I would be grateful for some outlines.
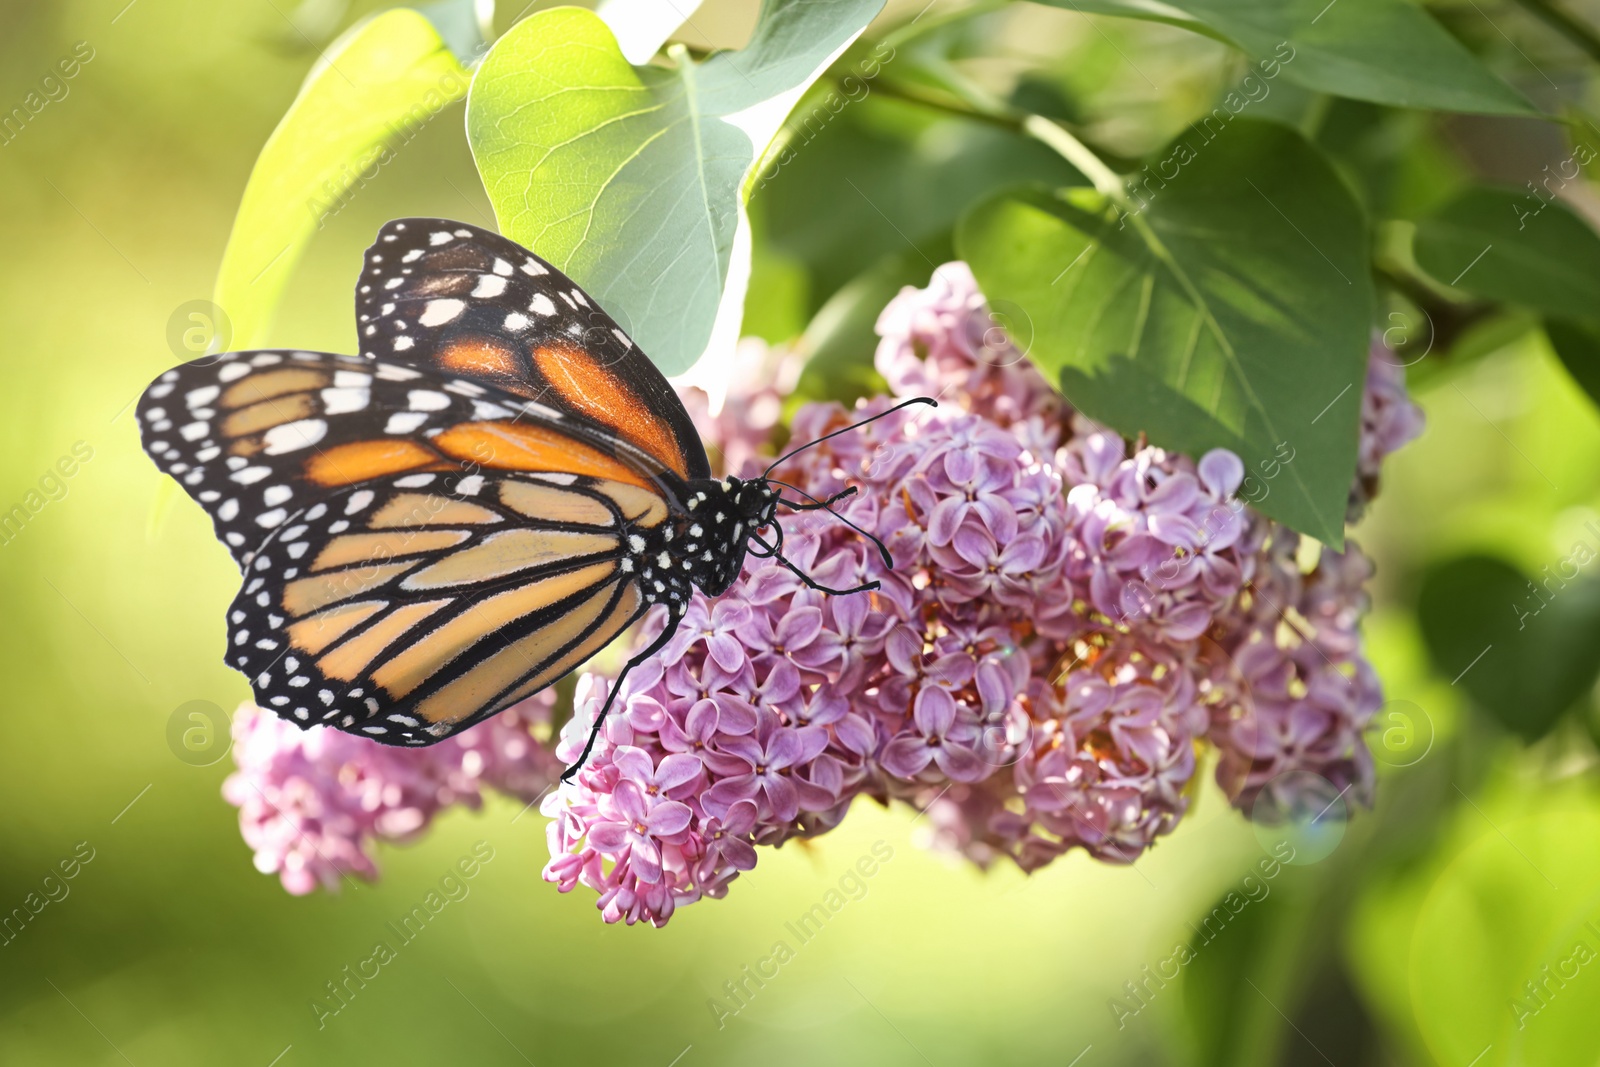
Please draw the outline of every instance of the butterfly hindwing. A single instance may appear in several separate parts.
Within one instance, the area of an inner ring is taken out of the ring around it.
[[[479,381],[549,407],[628,443],[661,469],[684,481],[709,477],[709,464],[690,418],[669,383],[615,321],[562,272],[503,236],[458,222],[413,217],[388,222],[366,254],[355,300],[361,353],[369,357]]]
[[[391,744],[430,744],[544,688],[598,652],[647,607],[630,554],[629,539],[652,535],[669,516],[667,500],[638,486],[599,478],[484,471],[395,476],[345,489],[306,509],[270,535],[249,564],[243,588],[230,609],[227,662],[250,678],[258,703],[304,725],[323,723]]]

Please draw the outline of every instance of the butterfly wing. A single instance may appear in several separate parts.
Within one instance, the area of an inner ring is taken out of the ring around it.
[[[410,217],[386,223],[366,255],[355,299],[361,352],[369,357],[482,382],[557,410],[567,419],[589,423],[600,432],[623,439],[665,471],[684,481],[710,477],[710,467],[690,418],[669,383],[615,321],[562,272],[503,236],[458,222]]]
[[[671,514],[685,515],[687,482],[709,477],[709,465],[689,417],[668,383],[611,318],[555,268],[500,236],[456,222],[410,218],[389,223],[368,253],[356,296],[362,358],[293,351],[242,352],[202,358],[164,373],[141,398],[137,413],[147,453],[207,510],[246,578],[229,614],[229,663],[250,677],[259,702],[300,723],[324,722],[392,744],[429,744],[541,689],[604,646],[655,600],[682,614],[689,578],[665,566]]]
[[[429,745],[543,689],[602,649],[648,606],[631,561],[629,540],[651,536],[668,516],[668,500],[637,485],[589,476],[488,471],[387,477],[340,491],[274,531],[253,558],[243,588],[230,609],[228,663],[248,676],[260,704],[304,725],[324,723],[389,744]]]
[[[246,577],[229,614],[228,663],[249,677],[259,703],[306,725],[323,722],[391,744],[429,744],[537,691],[580,664],[630,624],[663,589],[642,590],[635,577],[652,576],[639,545],[656,554],[669,517],[682,511],[674,478],[626,441],[607,436],[591,423],[476,382],[376,360],[303,352],[244,352],[204,358],[166,372],[148,389],[137,410],[146,449],[207,510]],[[671,576],[667,598],[686,602],[687,580]]]
[[[235,352],[199,359],[164,372],[146,391],[136,409],[146,452],[212,515],[217,534],[242,566],[260,541],[291,516],[344,487],[391,475],[481,467],[490,469],[560,471],[617,480],[671,496],[676,476],[663,472],[650,456],[589,422],[476,382],[376,360],[308,352]]]
[[[487,391],[476,385],[427,378],[415,369],[337,355],[291,351],[231,352],[192,361],[163,373],[142,395],[136,410],[146,453],[211,514],[217,535],[241,565],[275,526],[345,484],[440,462],[441,457],[427,445],[429,432],[471,420],[514,417],[514,409],[486,399]]]

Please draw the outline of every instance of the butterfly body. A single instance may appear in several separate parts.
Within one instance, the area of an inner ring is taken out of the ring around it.
[[[720,595],[737,578],[752,539],[774,522],[779,493],[764,480],[715,479],[689,417],[670,386],[621,328],[554,267],[498,235],[446,220],[408,219],[388,223],[368,251],[356,298],[360,357],[288,350],[233,352],[199,359],[165,372],[147,389],[136,410],[146,450],[208,513],[243,574],[242,586],[229,610],[226,661],[249,679],[258,703],[303,727],[326,724],[391,745],[430,745],[532,695],[583,663],[657,603],[670,614],[661,638],[629,665],[658,649],[681,622],[694,588]]]

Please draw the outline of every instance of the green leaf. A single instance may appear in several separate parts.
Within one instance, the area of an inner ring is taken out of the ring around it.
[[[245,349],[265,343],[273,314],[299,258],[315,232],[342,206],[344,196],[362,177],[388,161],[410,132],[467,92],[468,76],[427,18],[416,10],[394,9],[361,23],[329,47],[260,153],[245,190],[217,278],[214,299],[232,321],[232,346]]]
[[[1418,223],[1413,247],[1416,260],[1436,280],[1475,295],[1526,306],[1554,316],[1585,318],[1600,312],[1600,235],[1563,204],[1503,188],[1474,187],[1464,191]]]
[[[926,286],[931,270],[923,254],[943,263],[953,256],[948,234],[924,242],[920,251],[910,249],[883,257],[880,261],[837,290],[812,319],[798,346],[807,359],[790,403],[793,407],[811,400],[835,400],[850,406],[857,398],[887,392],[887,384],[874,365],[877,342],[876,323],[886,304],[906,286]]]
[[[612,29],[621,51],[631,64],[642,65],[650,61],[674,31],[693,18],[703,0],[675,0],[671,3],[662,3],[658,0],[600,0],[595,9],[596,14]]]
[[[751,254],[742,200],[750,173],[800,94],[862,30],[884,0],[768,0],[748,47],[694,62],[681,47],[673,51],[673,68],[630,66],[602,20],[579,8],[539,11],[513,28],[493,47],[474,80],[468,106],[468,138],[502,231],[567,272],[606,308],[665,372],[677,375],[694,364],[712,341],[730,344],[735,340]]]
[[[1600,1059],[1600,1032],[1592,1024],[1600,1003],[1600,849],[1600,811],[1592,798],[1541,799],[1544,812],[1518,820],[1493,809],[1464,810],[1463,817],[1478,823],[1480,836],[1444,869],[1428,893],[1410,932],[1410,994],[1417,1025],[1437,1062],[1493,1067],[1534,1064],[1544,1067],[1581,1067]]]
[[[1185,28],[1232,44],[1264,64],[1257,77],[1271,72],[1318,91],[1402,107],[1493,114],[1536,115],[1536,111],[1521,95],[1494,76],[1486,67],[1418,5],[1405,0],[1208,0],[1039,0],[1067,10],[1153,20]]]
[[[1544,320],[1544,329],[1552,348],[1571,376],[1596,404],[1600,404],[1600,323],[1591,320],[1553,319]]]
[[[1220,446],[1237,452],[1251,472],[1274,472],[1257,509],[1328,544],[1342,545],[1346,500],[1352,484],[1373,297],[1367,263],[1366,227],[1360,209],[1327,162],[1297,132],[1243,119],[1210,144],[1191,131],[1164,160],[1187,159],[1168,181],[1156,177],[1142,187],[1144,210],[1125,213],[1094,190],[1000,196],[970,211],[957,230],[957,248],[991,301],[1004,300],[1032,320],[1031,358],[1083,412],[1131,437],[1146,432],[1153,443],[1197,456]]]
[[[1424,575],[1418,606],[1419,623],[1431,657],[1441,675],[1452,679],[1501,725],[1530,742],[1542,737],[1593,685],[1600,670],[1600,582],[1582,576],[1583,568],[1600,555],[1600,528],[1591,524],[1586,541],[1576,544],[1565,558],[1546,568],[1535,581],[1505,561],[1487,556],[1468,556],[1433,566]]]
[[[817,305],[883,256],[909,254],[922,275],[905,283],[924,285],[949,251],[946,236],[967,207],[1007,186],[1034,180],[1058,186],[1083,182],[1077,171],[1043,144],[1018,132],[986,123],[948,117],[919,106],[873,93],[869,82],[868,95],[819,128],[798,127],[790,144],[794,158],[762,176],[751,201],[764,209],[769,238],[780,248],[808,264],[814,274]],[[946,245],[944,253],[934,251],[933,244]]]

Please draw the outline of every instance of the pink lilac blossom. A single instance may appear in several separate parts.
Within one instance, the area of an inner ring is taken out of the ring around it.
[[[499,714],[478,727],[419,751],[389,747],[327,727],[302,728],[251,704],[241,705],[232,722],[233,754],[238,769],[223,782],[224,798],[239,808],[242,833],[259,871],[278,874],[288,892],[302,896],[318,886],[335,890],[343,877],[376,878],[377,870],[372,854],[376,841],[405,842],[420,836],[439,812],[458,804],[479,808],[484,785],[529,802],[551,784],[563,766],[529,731],[548,722],[554,694],[541,694]]]
[[[1251,511],[1236,497],[1246,471],[1237,456],[1219,449],[1194,460],[1125,439],[1075,413],[1011,342],[963,263],[940,266],[925,289],[905,288],[881,313],[876,364],[895,394],[856,405],[804,404],[788,426],[790,443],[815,440],[916,394],[939,397],[941,407],[900,412],[798,454],[774,475],[819,499],[855,487],[836,511],[886,544],[893,566],[849,526],[823,511],[783,516],[786,556],[826,586],[881,582],[874,593],[824,595],[772,560],[749,559],[744,576],[716,601],[698,595],[663,652],[628,675],[588,763],[542,798],[551,858],[543,875],[561,891],[590,890],[604,921],[663,925],[681,905],[723,896],[767,847],[831,830],[860,795],[924,809],[934,842],[983,866],[1005,856],[1031,872],[1078,847],[1101,861],[1132,864],[1184,817],[1204,744],[1219,751],[1217,781],[1236,805],[1257,820],[1296,817],[1341,795],[1370,804],[1374,770],[1363,737],[1382,696],[1358,637],[1370,564],[1354,544],[1303,569],[1301,537]],[[417,835],[444,805],[477,802],[481,783],[532,799],[579,753],[613,681],[588,672],[552,752],[534,742],[529,722],[548,723],[549,696],[429,750],[391,750],[334,732],[304,733],[259,711],[241,716],[229,792],[262,869],[277,871],[294,893],[372,872],[371,843]],[[695,390],[684,398],[722,473],[759,474],[797,365],[792,356],[759,347],[716,414]],[[1376,351],[1368,373],[1353,515],[1372,494],[1383,457],[1419,433],[1422,421],[1393,362]],[[636,632],[634,648],[658,636],[665,615],[652,613]]]
[[[1386,456],[1396,451],[1420,435],[1424,427],[1424,415],[1405,390],[1405,368],[1379,340],[1375,339],[1370,351],[1361,411],[1361,429],[1358,450],[1357,476],[1351,492],[1347,521],[1353,523],[1361,517],[1368,503],[1377,492],[1381,465]]]
[[[784,400],[797,383],[804,362],[791,350],[769,346],[758,338],[743,338],[737,346],[731,377],[719,408],[714,413],[710,396],[700,386],[683,386],[677,390],[701,437],[714,468],[725,473],[736,473],[750,466],[753,458],[769,446],[783,410]]]
[[[1311,572],[1303,574],[1296,558],[1299,535],[1273,523],[1261,559],[1261,578],[1215,629],[1216,640],[1202,649],[1200,669],[1212,693],[1209,737],[1221,754],[1216,779],[1238,807],[1265,823],[1314,816],[1340,795],[1368,806],[1372,801],[1375,769],[1363,735],[1384,700],[1376,674],[1362,653],[1358,625],[1367,605],[1363,587],[1372,572],[1370,562],[1352,541],[1341,554],[1324,548]]]
[[[1180,644],[1198,638],[1253,577],[1254,562],[1245,513],[1235,495],[1244,477],[1244,466],[1235,454],[1219,449],[1206,453],[1198,463],[1148,446],[1128,457],[1122,437],[1079,417],[1072,438],[1061,451],[1075,544],[1071,575],[1097,611],[1119,625],[1150,627],[1162,639]]]
[[[1028,611],[1046,588],[1060,591],[1066,555],[1065,495],[1053,469],[1025,452],[1016,438],[976,415],[948,407],[922,418],[900,415],[808,451],[781,468],[784,479],[819,497],[852,483],[862,490],[839,505],[840,514],[883,537],[895,561],[892,569],[849,527],[823,512],[786,519],[785,555],[819,582],[837,586],[877,579],[884,587],[871,593],[830,596],[811,589],[778,563],[753,561],[745,577],[714,603],[699,596],[660,658],[628,675],[593,756],[576,777],[545,800],[553,858],[544,875],[564,891],[586,885],[607,921],[663,923],[679,905],[718,894],[755,860],[755,844],[775,845],[836,826],[856,794],[907,798],[932,781],[978,782],[991,775],[1021,710],[1031,664],[1015,647]],[[560,757],[576,757],[607,682],[586,675],[580,712],[565,731]],[[854,417],[836,404],[803,407],[794,419],[794,434],[812,439]],[[658,824],[652,797],[678,805]],[[649,640],[661,622],[652,618],[639,640]]]

